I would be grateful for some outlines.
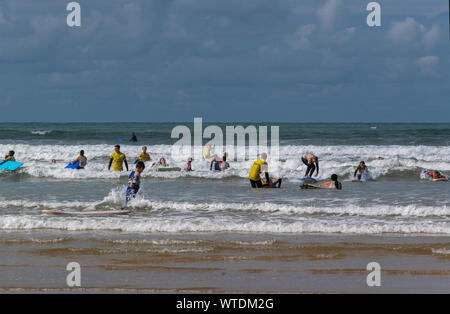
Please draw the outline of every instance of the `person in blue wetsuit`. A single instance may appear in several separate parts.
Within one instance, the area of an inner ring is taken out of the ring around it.
[[[141,179],[141,175],[144,169],[145,169],[145,163],[141,161],[136,162],[136,166],[135,170],[130,173],[128,181],[128,186],[126,192],[126,205],[128,205],[128,202],[135,197],[138,192],[140,188]]]

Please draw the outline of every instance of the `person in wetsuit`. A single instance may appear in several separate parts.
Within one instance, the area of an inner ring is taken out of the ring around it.
[[[138,141],[135,133],[136,132],[132,132],[132,136],[129,141],[132,142],[137,142]]]
[[[131,199],[135,198],[140,188],[141,179],[141,175],[144,169],[145,169],[145,163],[141,161],[136,162],[136,166],[135,170],[130,173],[128,181],[128,186],[126,192],[126,205],[128,205],[128,203]]]
[[[354,174],[354,178],[356,178],[356,175],[359,182],[361,179],[363,174],[365,174],[368,170],[368,169],[364,161],[361,161],[359,165],[356,168]]]
[[[15,161],[15,157],[14,156],[15,152],[13,151],[9,151],[8,155],[6,155],[3,161],[3,162],[0,163],[0,165],[1,165],[9,161]]]
[[[319,166],[318,157],[310,153],[307,153],[302,156],[302,161],[307,167],[304,177],[312,177],[314,173],[315,169],[316,171],[316,176],[318,175],[319,171]]]

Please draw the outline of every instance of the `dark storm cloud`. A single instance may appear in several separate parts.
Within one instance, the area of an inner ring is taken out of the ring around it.
[[[78,1],[82,9],[82,27],[70,29],[66,24],[66,6],[69,1],[53,0],[44,1],[2,0],[0,4],[0,121],[192,121],[193,116],[201,116],[210,121],[276,120],[281,121],[448,121],[449,78],[448,37],[448,2],[439,0],[425,1],[412,0],[382,1],[382,28],[369,28],[365,23],[367,1],[324,0],[320,1],[288,0],[277,1],[261,0],[159,0]]]

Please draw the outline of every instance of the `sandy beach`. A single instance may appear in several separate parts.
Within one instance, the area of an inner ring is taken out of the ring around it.
[[[0,293],[45,292],[168,293],[385,293],[448,293],[450,289],[450,242],[447,237],[415,235],[403,236],[392,235],[374,236],[348,235],[288,235],[215,233],[211,234],[161,234],[133,235],[114,232],[92,235],[88,232],[60,234],[49,231],[1,232],[0,273]],[[68,287],[66,283],[66,265],[74,261],[81,265],[81,287]],[[381,287],[367,287],[366,278],[369,273],[366,269],[367,264],[375,261],[381,265]]]

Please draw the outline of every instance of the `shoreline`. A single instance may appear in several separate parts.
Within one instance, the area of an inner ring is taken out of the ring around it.
[[[445,293],[450,290],[450,236],[370,235],[306,234],[298,235],[212,233],[195,234],[191,233],[173,234],[128,234],[113,232],[92,233],[88,232],[61,232],[36,230],[29,232],[2,232],[0,267],[2,274],[0,281],[0,293],[25,293],[29,292],[56,293],[285,293]],[[66,265],[74,261],[81,265],[81,287],[69,288],[66,283]],[[369,262],[378,262],[381,267],[381,287],[368,287],[366,281],[369,272],[366,268]]]

